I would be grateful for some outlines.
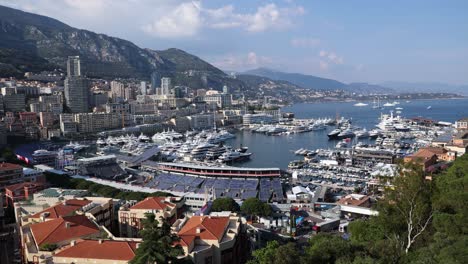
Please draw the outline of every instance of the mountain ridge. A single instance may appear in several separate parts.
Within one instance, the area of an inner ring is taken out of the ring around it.
[[[245,74],[249,74],[261,76],[270,78],[274,80],[284,80],[296,85],[306,88],[320,90],[344,90],[348,92],[354,93],[369,94],[377,93],[381,94],[390,93],[394,93],[393,89],[387,87],[383,87],[379,85],[362,82],[356,82],[347,84],[336,80],[298,73],[294,73],[284,72],[276,70],[265,68],[259,68],[243,72]]]
[[[200,77],[200,75],[217,75],[217,78],[228,78],[222,71],[196,56],[175,48],[160,51],[139,47],[130,41],[86,30],[72,27],[53,18],[26,12],[3,6],[0,6],[0,59],[1,63],[0,69],[9,69],[10,72],[14,71],[20,75],[27,71],[38,71],[56,68],[65,68],[66,58],[72,55],[79,55],[83,62],[83,72],[91,77],[136,77],[148,79],[153,72],[157,72],[162,75],[176,78],[191,70],[192,77]],[[31,61],[18,59],[17,58],[29,57]]]

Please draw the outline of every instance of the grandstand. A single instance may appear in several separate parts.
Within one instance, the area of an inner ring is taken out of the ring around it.
[[[234,199],[242,200],[253,197],[257,197],[258,193],[259,179],[222,178],[212,177],[200,177],[189,175],[184,175],[161,172],[163,173],[158,173],[150,180],[145,183],[143,187],[152,188],[165,191],[180,192],[190,192],[202,194],[205,193],[217,198],[224,197],[230,197]],[[274,189],[278,200],[282,200],[283,194],[279,177],[275,183],[279,183],[279,189]],[[260,180],[270,184],[270,179],[264,178]],[[266,201],[273,195],[270,192]]]
[[[126,177],[126,172],[117,164],[115,155],[107,155],[109,156],[104,156],[89,158],[84,158],[77,160],[76,165],[78,169],[78,173],[81,175],[95,177],[105,179],[117,180],[121,180]]]

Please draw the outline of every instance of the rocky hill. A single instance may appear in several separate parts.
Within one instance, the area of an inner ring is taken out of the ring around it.
[[[177,49],[171,49],[160,51],[141,48],[129,41],[72,27],[54,19],[6,7],[0,5],[0,75],[7,76],[12,73],[21,74],[27,71],[38,71],[55,68],[64,68],[67,56],[74,55],[79,55],[83,62],[83,70],[89,77],[118,77],[122,78],[131,77],[148,78],[156,70],[160,75],[178,77],[185,74],[188,79],[198,79],[203,76],[204,81],[212,79],[207,77],[214,76],[218,79],[226,78],[225,74],[220,70],[197,57]]]

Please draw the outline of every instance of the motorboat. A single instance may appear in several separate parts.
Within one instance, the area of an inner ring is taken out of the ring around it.
[[[236,151],[228,151],[224,153],[218,158],[218,162],[228,163],[231,162],[241,161],[247,159],[249,159],[252,154],[253,153],[240,153]]]
[[[149,142],[150,140],[150,138],[142,133],[141,133],[138,138],[139,141],[142,142]]]
[[[345,129],[347,130],[344,130],[337,135],[337,138],[342,139],[347,138],[351,138],[355,137],[355,133],[350,129]]]
[[[226,147],[222,146],[217,146],[213,147],[206,152],[206,154],[205,158],[208,160],[215,160],[219,158],[222,154],[226,152]]]
[[[355,134],[357,138],[366,138],[370,136],[370,133],[365,129],[361,130],[355,131]]]
[[[361,102],[354,104],[354,106],[361,107],[367,106],[369,105]]]
[[[206,154],[211,148],[215,147],[215,145],[208,143],[203,144],[199,145],[192,149],[191,153],[190,153],[193,159],[204,159],[206,155]]]
[[[329,134],[328,132],[328,136],[331,140],[333,138],[337,138],[340,133],[342,132],[341,129],[336,129],[332,130]]]

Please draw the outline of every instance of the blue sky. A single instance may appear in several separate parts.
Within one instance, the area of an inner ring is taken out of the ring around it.
[[[468,1],[456,0],[436,1],[430,0],[408,1],[342,0],[307,1],[291,0],[265,1],[243,0],[237,1],[215,0],[190,1],[178,0],[80,0],[0,0],[1,4],[53,17],[73,26],[130,40],[140,46],[154,49],[179,48],[194,54],[225,70],[241,71],[261,67],[267,67],[284,71],[305,73],[350,82],[354,81],[377,83],[385,81],[440,82],[455,84],[468,84]]]

